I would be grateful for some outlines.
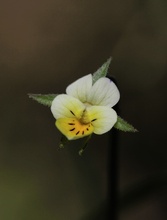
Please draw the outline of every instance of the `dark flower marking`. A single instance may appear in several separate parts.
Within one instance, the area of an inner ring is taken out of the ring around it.
[[[70,131],[74,131],[75,129],[76,128],[72,128],[71,130],[70,128]]]
[[[70,112],[74,115],[75,117],[75,115],[71,109]]]

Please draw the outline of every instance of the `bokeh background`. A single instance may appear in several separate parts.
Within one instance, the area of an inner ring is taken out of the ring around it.
[[[105,219],[105,203],[108,192],[108,168],[109,150],[112,146],[109,142],[109,133],[102,136],[93,136],[82,158],[78,156],[78,151],[81,145],[80,141],[74,141],[62,151],[57,150],[61,135],[54,126],[54,121],[49,108],[40,105],[28,98],[27,93],[64,93],[67,85],[84,75],[95,72],[109,57],[113,57],[110,72],[116,79],[121,93],[120,108],[120,115],[131,123],[140,131],[136,134],[132,134],[119,132],[118,156],[119,196],[119,205],[118,216],[120,220],[124,220],[167,219],[167,142],[166,120],[167,78],[167,2],[163,0],[129,0],[125,1],[121,0],[88,1],[78,0],[0,0],[0,7],[0,137],[0,219],[5,220],[49,220],[82,220]]]

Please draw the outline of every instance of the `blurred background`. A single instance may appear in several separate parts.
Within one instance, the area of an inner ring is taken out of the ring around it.
[[[119,201],[118,216],[120,220],[148,220],[167,219],[167,133],[166,129],[167,69],[167,2],[163,0],[130,0],[126,1],[120,0],[89,1],[77,0],[0,0],[0,101],[1,105],[0,112],[0,220],[37,220],[69,220],[106,220],[105,213],[106,200],[108,196],[108,161],[110,157],[109,152],[112,146],[109,140],[110,133],[100,136],[94,135],[82,157],[77,156],[81,145],[81,141],[74,141],[61,151],[57,150],[61,136],[55,127],[54,120],[49,108],[40,105],[28,98],[27,93],[64,93],[67,86],[77,79],[87,74],[95,72],[111,55],[113,59],[110,68],[110,74],[116,78],[121,95],[120,106],[120,115],[139,130],[136,134],[119,132],[118,151],[118,179]]]

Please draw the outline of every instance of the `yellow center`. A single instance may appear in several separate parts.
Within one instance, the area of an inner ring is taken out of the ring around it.
[[[85,125],[90,124],[91,121],[88,114],[86,110],[84,110],[80,119],[79,118],[80,123]]]
[[[82,118],[82,121],[81,119],[79,120],[76,118],[59,118],[58,120],[57,118],[56,125],[57,127],[69,140],[83,138],[81,137],[87,136],[93,133],[94,129],[94,128],[91,123],[86,123],[85,124],[86,120]],[[84,124],[83,122],[84,120]]]

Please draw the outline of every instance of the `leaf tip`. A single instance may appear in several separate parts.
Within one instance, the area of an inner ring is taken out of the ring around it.
[[[126,121],[120,117],[118,116],[116,124],[113,126],[117,129],[125,132],[133,132],[134,133],[139,131]]]
[[[112,57],[110,57],[107,59],[107,63],[109,63],[110,64],[112,60]]]
[[[35,97],[37,96],[37,94],[28,93],[27,95],[28,95],[29,98],[31,98],[31,99],[35,99]],[[39,94],[38,95],[39,95]]]

